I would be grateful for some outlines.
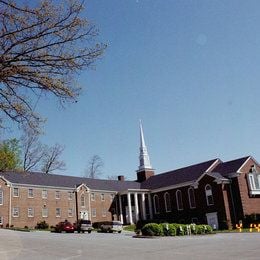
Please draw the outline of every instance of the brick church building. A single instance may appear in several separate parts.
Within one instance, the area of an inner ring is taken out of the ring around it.
[[[0,172],[0,227],[10,226],[21,227],[27,226],[33,228],[39,222],[44,220],[50,225],[55,225],[60,221],[67,220],[74,223],[79,218],[89,219],[93,222],[112,220],[119,220],[125,224],[132,224],[140,220],[155,219],[183,223],[206,223],[217,229],[222,228],[233,227],[247,215],[260,213],[260,165],[253,157],[249,156],[225,162],[218,158],[179,169],[159,174],[155,174],[150,162],[144,139],[143,129],[140,124],[140,146],[139,167],[137,171],[137,179],[133,181],[126,181],[123,176],[118,176],[118,180],[105,180],[31,172]]]

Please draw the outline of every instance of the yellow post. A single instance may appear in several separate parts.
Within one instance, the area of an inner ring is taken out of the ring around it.
[[[250,224],[250,228],[249,231],[252,232],[252,227],[253,229],[254,224]]]

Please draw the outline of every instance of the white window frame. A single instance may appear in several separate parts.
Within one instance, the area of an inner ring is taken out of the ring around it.
[[[19,207],[13,207],[12,212],[12,216],[16,218],[19,217]]]
[[[105,201],[105,194],[103,193],[100,194],[101,200],[101,201]]]
[[[69,191],[68,192],[68,200],[72,200],[73,198],[73,192]]]
[[[28,198],[34,198],[34,190],[31,188],[29,188],[28,191]]]
[[[55,213],[57,218],[60,218],[61,216],[61,208],[56,208]]]
[[[57,191],[56,189],[55,194],[55,199],[60,199],[61,197],[61,196],[60,193],[61,195],[60,191]]]
[[[34,208],[30,207],[29,207],[27,211],[28,218],[29,217],[34,217]]]
[[[13,197],[19,197],[20,194],[19,189],[18,187],[13,187]]]
[[[188,194],[189,202],[190,209],[192,209],[196,208],[196,204],[195,193],[194,188],[190,187],[188,190]],[[193,206],[191,202],[192,202],[191,194],[190,191],[192,191],[193,201],[194,199],[194,204]]]
[[[97,214],[97,212],[96,208],[92,208],[91,216],[94,218],[96,218]]]
[[[177,209],[180,211],[184,209],[183,205],[182,192],[181,190],[177,190],[176,193],[176,197]]]
[[[70,208],[68,210],[68,217],[73,217],[73,210],[74,209]]]
[[[160,213],[159,208],[159,198],[157,194],[156,193],[153,197],[154,209],[155,214],[159,214]]]
[[[4,203],[4,193],[2,189],[0,189],[0,205],[3,205]]]
[[[91,201],[95,201],[95,193],[91,193]]]
[[[85,208],[86,206],[86,201],[85,196],[83,193],[80,198],[80,204],[82,208]]]
[[[107,217],[107,209],[106,208],[102,208],[102,217]]]
[[[48,190],[44,189],[43,191],[42,189],[42,197],[43,199],[47,199],[48,197]]]
[[[167,212],[171,212],[172,208],[171,210],[171,201],[169,192],[165,192],[164,195],[165,210]]]
[[[205,191],[207,206],[211,206],[214,205],[214,199],[211,185],[209,184],[208,183],[205,187]],[[210,195],[212,198],[212,203],[210,203],[209,199]],[[208,188],[209,186],[209,190]]]
[[[42,208],[42,217],[44,218],[48,218],[48,208],[44,208],[46,207]]]

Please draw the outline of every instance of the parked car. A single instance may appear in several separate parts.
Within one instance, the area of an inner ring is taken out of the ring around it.
[[[123,226],[121,222],[119,221],[105,221],[107,222],[103,222],[100,226],[101,231],[104,232],[109,232],[111,233],[116,232],[121,233],[123,229]]]
[[[91,233],[91,232],[93,229],[92,224],[90,220],[85,220],[82,219],[78,220],[78,222],[74,224],[74,227],[75,229],[78,233],[83,232],[83,233],[86,232]]]
[[[62,233],[60,232],[73,233],[74,231],[74,227],[69,221],[65,221],[63,222],[59,222],[55,227],[55,232],[57,232]]]

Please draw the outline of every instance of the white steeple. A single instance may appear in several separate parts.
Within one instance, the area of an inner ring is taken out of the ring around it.
[[[139,163],[139,167],[138,171],[144,170],[147,169],[152,169],[152,166],[151,166],[149,157],[145,143],[143,131],[141,120],[140,121],[140,148]]]

